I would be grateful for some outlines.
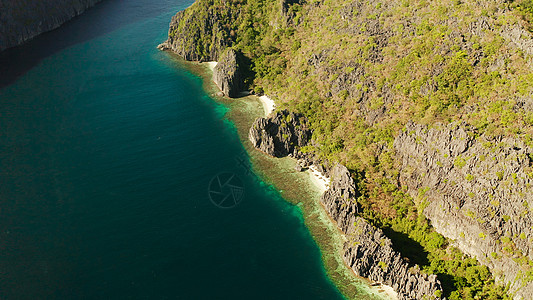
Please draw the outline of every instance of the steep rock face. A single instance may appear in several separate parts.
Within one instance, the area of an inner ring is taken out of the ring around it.
[[[158,47],[162,49],[172,50],[187,61],[217,61],[224,50],[232,45],[234,41],[232,34],[236,28],[231,28],[230,24],[234,24],[240,11],[230,5],[217,6],[211,5],[205,1],[197,1],[189,8],[179,12],[172,17],[169,27],[168,39]]]
[[[500,31],[501,36],[510,41],[518,48],[530,55],[533,55],[533,38],[530,32],[526,30],[520,26],[514,25],[516,26],[504,26]]]
[[[533,294],[532,266],[527,263],[533,261],[533,200],[531,159],[532,149],[517,139],[511,138],[479,136],[476,131],[463,124],[438,125],[431,127],[409,123],[393,144],[402,165],[400,179],[403,185],[407,186],[411,195],[419,201],[426,201],[427,206],[423,212],[438,232],[455,241],[457,247],[489,267],[498,279],[511,287],[510,291],[515,294],[515,299],[530,299]]]
[[[354,199],[359,196],[354,180],[345,166],[337,165],[324,171],[332,178],[331,187],[321,196],[321,201],[325,209],[348,239],[343,248],[343,258],[346,264],[359,276],[392,286],[399,295],[399,299],[420,299],[437,295],[438,291],[442,292],[441,285],[435,275],[428,275],[421,273],[418,266],[411,266],[402,258],[400,254],[392,249],[392,242],[384,235],[382,231],[373,227],[364,220],[358,216],[358,207]],[[307,127],[305,117],[283,110],[267,118],[258,118],[251,127],[249,137],[255,147],[270,155],[277,157],[286,156],[290,154],[305,161],[312,160],[298,152],[297,148],[307,144],[311,136],[311,132]],[[321,164],[317,165],[323,168]]]
[[[330,189],[326,190],[321,197],[321,201],[326,210],[335,221],[340,229],[345,233],[349,231],[349,228],[353,225],[358,213],[358,208],[355,202],[351,201],[360,195],[359,194],[355,187],[355,183],[346,167],[339,165],[335,165],[329,172],[331,180]]]
[[[218,63],[215,68],[213,74],[213,80],[226,96],[231,97],[237,97],[240,92],[244,90],[244,77],[242,73],[242,69],[240,61],[240,53],[239,53],[232,49],[227,49],[221,56]]]
[[[88,8],[102,0],[0,0],[0,51],[12,47],[19,45],[28,40],[44,32],[52,30],[58,27],[65,22],[82,13]]]
[[[260,3],[244,1],[206,0],[196,1],[196,2],[188,8],[177,13],[172,18],[169,26],[168,39],[158,47],[164,50],[171,50],[188,61],[218,61],[225,49],[234,46],[240,38],[240,43],[254,39],[259,40],[258,32],[263,31],[262,26],[271,26],[275,28],[289,24],[296,14],[290,7],[304,1],[298,0],[269,1]],[[268,14],[269,22],[260,25],[256,22]],[[265,50],[254,48],[260,52]]]
[[[321,200],[326,210],[347,238],[343,248],[343,258],[346,264],[353,270],[356,275],[389,285],[398,293],[400,299],[413,299],[436,298],[442,291],[441,285],[435,275],[428,275],[421,273],[418,266],[411,266],[393,249],[391,240],[385,236],[381,230],[375,228],[362,218],[357,216],[358,208],[354,200],[358,195],[354,182],[345,166],[337,165],[331,169],[332,180],[330,188],[322,195]]]
[[[275,157],[282,157],[290,154],[294,154],[297,149],[306,145],[311,137],[311,131],[307,125],[307,120],[303,115],[290,112],[284,110],[278,112],[267,118],[258,118],[253,124],[249,132],[249,139],[255,147],[268,154]]]

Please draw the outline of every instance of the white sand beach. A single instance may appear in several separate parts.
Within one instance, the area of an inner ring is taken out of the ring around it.
[[[330,183],[330,179],[324,175],[320,172],[318,170],[315,165],[311,165],[308,171],[310,175],[312,180],[319,189],[323,192],[329,189]]]
[[[205,62],[205,63],[211,71],[214,71],[214,69],[218,63],[219,62],[213,61],[209,61],[211,62]]]
[[[267,116],[274,111],[275,107],[275,103],[272,99],[265,95],[261,96],[259,98],[264,108],[265,114]]]
[[[395,300],[399,299],[398,296],[397,292],[390,286],[382,284],[380,287],[380,289],[382,289],[384,294],[386,294],[390,299]]]
[[[274,111],[275,107],[276,107],[275,103],[272,99],[265,95],[258,97],[262,104],[265,112],[265,116],[267,116]],[[214,72],[214,69],[218,63],[217,61],[211,61],[209,62],[204,62],[211,71]],[[242,96],[246,96],[250,94],[249,92],[243,92]]]

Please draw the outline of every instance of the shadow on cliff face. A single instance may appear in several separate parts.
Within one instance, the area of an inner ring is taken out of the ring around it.
[[[84,42],[106,34],[126,25],[145,19],[157,16],[175,7],[177,3],[175,0],[166,0],[153,2],[152,0],[104,0],[79,16],[65,23],[57,29],[40,35],[25,44],[0,52],[0,88],[10,85],[44,59],[60,51],[76,44]],[[161,29],[166,31],[166,23]],[[192,5],[193,0],[185,1]]]
[[[256,76],[256,72],[253,69],[253,65],[252,60],[248,57],[244,55],[240,55],[239,60],[240,58],[240,63],[242,67],[242,71],[244,79],[244,85],[245,89],[249,89],[253,82],[253,80]]]

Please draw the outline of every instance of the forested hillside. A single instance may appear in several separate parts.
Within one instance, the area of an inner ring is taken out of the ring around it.
[[[319,159],[326,165],[341,163],[349,169],[356,181],[360,196],[352,200],[362,207],[361,216],[386,232],[401,253],[428,273],[436,274],[443,284],[445,296],[451,299],[497,299],[512,296],[517,299],[532,299],[533,291],[533,167],[533,1],[447,0],[360,1],[356,0],[265,1],[255,0],[198,0],[193,6],[175,16],[170,25],[168,47],[187,59],[203,61],[216,60],[228,46],[245,55],[246,85],[258,94],[265,93],[276,100],[278,107],[306,116],[313,134],[310,143],[298,150]]]

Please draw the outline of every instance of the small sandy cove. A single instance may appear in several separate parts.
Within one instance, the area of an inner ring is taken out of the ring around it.
[[[265,116],[267,116],[274,111],[275,107],[275,103],[272,99],[265,95],[258,97],[262,104],[265,112]]]
[[[319,188],[321,192],[324,192],[329,188],[330,184],[330,178],[324,175],[319,171],[318,170],[315,165],[311,165],[309,168],[309,173],[314,184]]]
[[[211,71],[214,71],[214,69],[218,63],[219,62],[213,61],[209,61],[211,62],[205,62],[205,63]]]
[[[267,116],[274,111],[275,107],[275,103],[272,99],[265,95],[258,97],[262,104],[265,112],[265,116]],[[206,62],[204,63],[213,73],[218,62],[214,61],[209,61],[211,62]]]

